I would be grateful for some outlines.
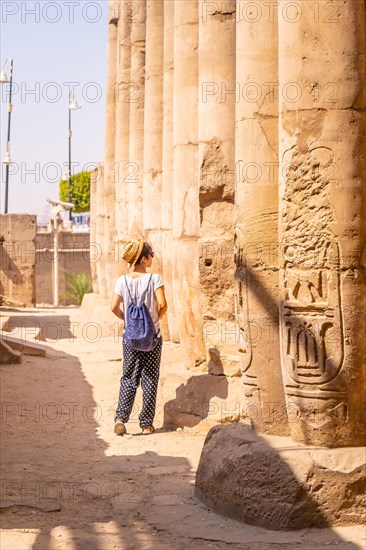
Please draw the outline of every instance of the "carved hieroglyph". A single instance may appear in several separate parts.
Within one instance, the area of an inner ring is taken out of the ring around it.
[[[365,434],[364,366],[366,361],[365,316],[365,183],[365,0],[270,2],[183,0],[111,0],[109,39],[107,101],[107,132],[104,179],[96,184],[96,241],[104,248],[97,269],[99,292],[104,296],[112,290],[110,265],[114,239],[127,239],[136,228],[158,251],[155,266],[163,275],[170,304],[166,336],[180,342],[187,367],[209,369],[210,360],[217,375],[222,355],[233,357],[229,375],[238,373],[238,354],[244,381],[243,404],[256,430],[285,434],[289,424],[293,438],[315,445],[363,445]],[[211,351],[204,339],[204,329],[210,323],[217,337]],[[109,167],[117,165],[119,178],[112,180]],[[235,331],[228,346],[227,329]],[[236,311],[231,301],[236,293]]]
[[[246,402],[245,408],[253,426],[259,431],[281,435],[287,434],[288,428],[287,417],[281,371],[278,326],[279,322],[278,303],[278,181],[277,177],[278,151],[278,89],[273,85],[272,90],[268,83],[278,81],[278,42],[277,7],[274,7],[273,18],[264,18],[259,25],[243,16],[248,3],[240,0],[237,4],[236,33],[236,119],[235,146],[236,166],[235,211],[236,317],[239,330],[239,350]]]
[[[199,103],[198,130],[199,200],[200,216],[199,263],[203,333],[209,372],[231,375],[240,375],[236,348],[233,289],[232,276],[234,270],[233,253],[234,181],[235,169],[235,94],[222,94],[223,89],[231,90],[235,89],[235,1],[231,0],[217,5],[214,15],[210,13],[204,0],[198,2],[199,14]],[[214,40],[218,47],[211,48]]]
[[[282,317],[285,334],[282,341],[284,362],[288,376],[298,386],[308,386],[329,383],[336,377],[342,366],[344,352],[343,345],[344,340],[340,282],[340,246],[330,229],[330,224],[335,221],[329,195],[329,178],[325,175],[326,167],[333,168],[333,155],[328,149],[320,147],[310,151],[306,155],[294,154],[288,168],[287,186],[283,216],[284,239],[282,245],[282,254],[284,262],[284,296],[282,306]]]
[[[365,401],[364,397],[366,348],[364,335],[365,319],[365,279],[361,263],[362,251],[365,241],[365,183],[364,130],[366,94],[365,81],[365,2],[355,1],[346,3],[337,1],[333,3],[335,18],[326,18],[322,24],[314,21],[310,2],[298,2],[302,14],[295,23],[283,17],[279,20],[280,159],[280,221],[279,226],[281,303],[280,301],[282,367],[291,433],[297,441],[326,446],[363,445],[365,441]]]
[[[330,198],[330,179],[334,166],[334,154],[327,147],[318,147],[302,153],[295,147],[285,154],[286,184],[283,208],[283,238],[281,246],[283,265],[283,281],[281,307],[281,334],[282,356],[285,389],[290,403],[289,414],[299,418],[302,414],[318,423],[347,420],[347,401],[345,381],[339,375],[344,361],[344,338],[340,273],[341,265],[340,244],[330,228],[334,222],[334,213]]]

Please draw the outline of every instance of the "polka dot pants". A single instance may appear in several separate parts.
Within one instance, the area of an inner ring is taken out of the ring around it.
[[[160,364],[162,348],[162,338],[160,337],[154,349],[148,352],[133,350],[123,339],[123,373],[120,385],[119,400],[115,415],[115,419],[122,418],[124,422],[128,422],[132,409],[137,389],[141,379],[141,384],[143,395],[143,402],[142,409],[139,415],[139,422],[141,428],[152,426],[155,414],[157,389],[158,385]]]

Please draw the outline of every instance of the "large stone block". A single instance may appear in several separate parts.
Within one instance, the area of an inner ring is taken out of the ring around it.
[[[196,477],[196,495],[205,501],[208,506],[215,511],[243,521],[275,529],[297,529],[313,526],[361,524],[366,518],[366,501],[365,497],[366,477],[365,448],[330,449],[298,445],[288,437],[259,436],[246,425],[238,423],[226,426],[217,426],[211,429],[205,441]]]
[[[202,373],[194,373],[184,367],[184,363],[169,363],[164,365],[163,361],[160,378],[160,389],[164,406],[164,426],[169,427],[190,427],[199,426],[204,429],[220,423],[236,421],[243,417],[245,410],[242,382],[241,378],[224,376]]]
[[[27,306],[31,306],[35,304],[35,271],[36,255],[35,248],[36,226],[36,216],[24,214],[6,214],[0,216],[0,237],[1,241],[0,250],[0,301],[22,307]]]
[[[73,335],[77,338],[85,339],[100,338],[114,338],[118,341],[123,332],[123,322],[114,316],[110,308],[110,300],[93,293],[88,293],[84,295],[78,318],[73,325]]]
[[[9,364],[20,363],[21,361],[21,353],[18,351],[11,348],[7,343],[2,340],[0,340],[0,364]]]

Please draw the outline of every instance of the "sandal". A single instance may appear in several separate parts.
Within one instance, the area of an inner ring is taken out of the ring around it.
[[[118,435],[122,435],[126,433],[126,428],[123,419],[119,418],[117,418],[114,428],[114,433]]]
[[[145,435],[149,435],[154,433],[155,432],[155,428],[153,426],[149,426],[149,427],[142,428],[142,434]]]

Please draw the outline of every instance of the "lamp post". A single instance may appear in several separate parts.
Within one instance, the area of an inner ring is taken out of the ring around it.
[[[68,209],[71,209],[74,205],[70,203],[66,203],[58,201],[54,201],[50,199],[46,200],[53,206],[52,210],[53,220],[52,226],[53,236],[53,302],[54,307],[59,305],[59,237],[59,228],[62,222],[61,212]]]
[[[80,109],[81,107],[78,105],[72,92],[70,92],[69,99],[69,117],[68,140],[68,196],[68,202],[71,203],[71,176],[72,178],[71,169],[71,140],[72,136],[71,123],[71,111]],[[71,223],[72,217],[72,210],[70,207],[69,212],[69,220]]]
[[[5,187],[5,196],[4,213],[7,214],[8,212],[8,196],[9,174],[9,167],[11,163],[10,148],[10,129],[11,125],[12,99],[12,91],[13,69],[13,59],[9,58],[5,61],[0,77],[0,83],[5,84],[9,83],[9,91],[8,114],[7,143],[6,154],[5,158],[3,162],[6,166]],[[7,65],[9,68],[10,79],[7,78],[6,71]]]

